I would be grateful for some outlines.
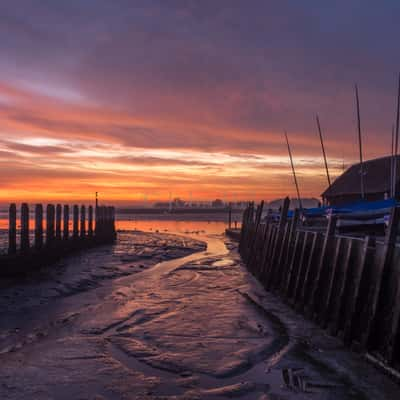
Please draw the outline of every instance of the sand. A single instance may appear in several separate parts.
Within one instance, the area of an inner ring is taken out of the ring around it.
[[[23,282],[3,282],[0,297],[0,399],[219,399],[229,398],[252,399],[395,399],[400,392],[399,387],[367,363],[361,356],[344,349],[340,342],[299,317],[272,295],[266,292],[242,265],[238,257],[235,243],[219,235],[195,236],[198,240],[188,237],[137,232],[123,233],[115,246],[105,246],[68,259]]]

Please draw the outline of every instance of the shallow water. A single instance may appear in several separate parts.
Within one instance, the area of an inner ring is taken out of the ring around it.
[[[2,289],[0,297],[0,309],[2,316],[0,323],[0,399],[216,399],[227,398],[256,399],[357,399],[396,398],[398,387],[382,376],[357,356],[344,349],[339,342],[297,316],[293,312],[264,290],[242,266],[232,243],[221,235],[209,234],[195,234],[179,237],[156,234],[124,233],[115,246],[105,246],[67,260],[63,264],[43,272],[41,278]],[[191,237],[207,242],[206,249]]]

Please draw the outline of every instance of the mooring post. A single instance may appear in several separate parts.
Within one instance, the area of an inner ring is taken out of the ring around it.
[[[78,205],[74,205],[73,208],[73,238],[75,239],[79,237],[79,209]]]
[[[30,251],[29,250],[30,245],[29,240],[29,208],[27,203],[23,203],[21,206],[21,251],[24,252]]]
[[[289,197],[286,197],[284,200],[281,210],[281,212],[279,224],[279,229],[280,231],[284,228],[287,221],[287,217],[289,209],[290,201]]]
[[[112,232],[114,238],[116,234],[115,217],[115,207],[111,207],[111,211],[112,225]]]
[[[85,237],[86,231],[86,209],[84,205],[81,206],[80,221],[80,237],[83,238]]]
[[[35,241],[34,246],[35,244],[35,249],[38,250],[42,249],[43,245],[43,208],[42,204],[36,204],[35,211]]]
[[[12,255],[16,254],[16,236],[17,232],[16,228],[17,224],[17,216],[16,203],[11,203],[9,209],[9,239],[8,254]]]
[[[56,240],[61,240],[61,225],[62,213],[62,209],[61,204],[57,204],[56,207],[56,223],[55,234]]]
[[[320,285],[321,285],[322,272],[325,268],[325,264],[327,263],[330,256],[329,252],[329,248],[333,239],[335,233],[337,221],[337,215],[331,215],[328,224],[324,239],[324,241],[318,266],[312,288],[311,293],[309,307],[310,316],[317,312],[317,308],[319,311],[320,301],[318,296],[321,289]]]
[[[68,205],[64,205],[63,210],[63,238],[64,240],[68,240],[69,236],[69,207]]]
[[[88,208],[88,236],[91,237],[93,236],[93,207],[90,205]]]
[[[108,235],[110,238],[110,239],[114,237],[115,233],[114,218],[114,207],[110,206],[109,208],[108,206],[108,220],[109,218],[108,224],[109,228],[108,229]]]
[[[387,294],[382,292],[382,281],[384,276],[392,261],[400,219],[400,207],[394,207],[392,210],[389,225],[385,236],[384,245],[380,260],[375,266],[375,282],[368,296],[369,300],[367,316],[367,321],[362,340],[362,343],[364,347],[368,348],[375,328],[377,317],[377,310],[380,296]],[[386,339],[385,350],[385,355],[389,361],[392,361],[393,350],[395,349],[395,341],[396,343],[395,333],[397,333],[400,311],[397,303],[392,311],[392,321],[390,333]]]
[[[98,206],[96,209],[96,219],[95,234],[99,239],[103,235],[104,219],[104,206]]]
[[[50,204],[48,204],[46,210],[46,244],[47,246],[51,245],[54,241],[55,235],[55,224],[54,226],[55,218],[55,209],[54,205]]]

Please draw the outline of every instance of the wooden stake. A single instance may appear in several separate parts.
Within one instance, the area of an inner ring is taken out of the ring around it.
[[[17,223],[17,216],[16,203],[11,203],[9,209],[9,239],[8,254],[12,255],[16,254],[16,237],[17,229],[16,231]]]
[[[28,204],[24,202],[21,206],[21,251],[24,252],[30,251],[29,250],[30,245],[29,240],[29,211]]]
[[[43,246],[43,208],[42,204],[37,204],[35,208],[35,248],[36,250],[40,250]]]
[[[60,204],[57,204],[56,207],[56,223],[55,234],[56,240],[61,240],[61,226],[62,212],[62,208]]]
[[[63,240],[68,240],[69,236],[69,207],[68,205],[64,205],[63,210]]]

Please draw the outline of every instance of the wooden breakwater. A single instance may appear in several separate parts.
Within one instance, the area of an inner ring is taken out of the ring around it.
[[[278,223],[268,219],[262,220],[263,203],[257,206],[250,204],[244,213],[239,246],[239,251],[246,266],[268,290],[278,295],[296,310],[317,323],[332,335],[341,337],[345,344],[364,353],[367,357],[399,379],[400,363],[400,243],[396,241],[400,217],[400,208],[393,208],[384,240],[368,236],[362,238],[339,235],[335,233],[336,218],[331,216],[325,231],[311,230],[301,226],[299,210],[295,210],[289,221],[287,217],[290,199],[285,199]]]
[[[51,204],[47,205],[45,212],[42,204],[37,204],[34,209],[34,226],[31,227],[30,212],[28,204],[23,202],[20,209],[18,225],[17,210],[16,204],[11,204],[9,208],[8,253],[0,256],[0,276],[12,276],[29,272],[37,268],[55,261],[75,251],[115,241],[116,236],[115,223],[115,207],[99,206],[95,208],[76,205],[72,206],[59,204],[55,206]]]

